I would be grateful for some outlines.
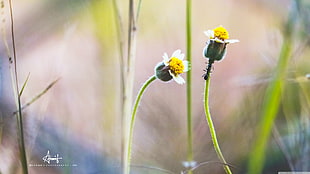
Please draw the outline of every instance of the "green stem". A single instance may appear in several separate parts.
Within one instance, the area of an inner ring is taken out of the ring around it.
[[[192,74],[190,69],[187,73],[187,129],[188,139],[187,137],[188,144],[187,157],[187,161],[189,162],[193,161],[193,146],[192,127],[192,107],[191,102],[192,104],[192,98],[191,87],[192,85],[191,80]],[[187,0],[186,3],[186,39],[187,45],[186,43],[187,49],[187,59],[191,64],[191,0]],[[192,172],[190,169],[189,174],[193,173]]]
[[[21,107],[21,98],[19,89],[18,84],[17,64],[16,60],[17,60],[15,43],[14,26],[13,10],[12,5],[12,0],[9,0],[10,13],[11,25],[11,33],[12,41],[14,66],[14,72],[11,72],[12,78],[12,83],[13,83],[15,87],[14,92],[15,90],[15,96],[17,111],[18,109],[17,116],[17,120],[18,134],[19,140],[18,138],[19,146],[20,159],[21,161],[23,174],[28,174],[28,170],[26,154],[24,139],[23,124],[22,114]],[[14,78],[13,76],[14,73]]]
[[[222,163],[227,164],[226,160],[225,160],[220,148],[217,138],[216,133],[211,116],[209,108],[209,92],[210,78],[211,80],[210,74],[208,74],[209,78],[206,81],[205,86],[204,105],[206,117],[209,126],[211,137],[212,137],[212,141],[214,146],[214,148],[217,154],[219,159],[220,159]],[[228,165],[224,165],[223,167],[226,173],[228,174],[232,174],[232,173]]]
[[[126,171],[126,174],[129,174],[130,170],[131,156],[132,144],[133,136],[134,126],[136,115],[137,109],[140,102],[142,96],[144,92],[151,83],[152,82],[157,79],[156,78],[154,74],[154,76],[150,77],[143,85],[140,90],[135,101],[131,116],[130,127],[129,138],[127,150],[128,154],[127,153],[127,158],[125,162],[127,163],[126,167],[127,167],[125,171]]]

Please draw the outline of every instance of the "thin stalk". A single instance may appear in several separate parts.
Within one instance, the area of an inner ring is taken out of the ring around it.
[[[30,73],[28,73],[28,75],[19,93],[19,97],[20,96],[22,95],[25,88],[28,82],[30,75]]]
[[[40,98],[51,88],[57,83],[60,78],[59,78],[55,80],[46,87],[45,89],[35,96],[29,101],[21,107],[21,110],[23,110],[30,106],[32,104]],[[18,110],[17,109],[14,113],[13,111],[13,115],[17,114]]]
[[[136,22],[134,8],[134,0],[129,0],[129,10],[128,33],[128,41],[127,64],[127,71],[130,71],[130,65],[132,65],[132,63],[131,59],[135,57],[135,46],[134,41],[135,43],[136,29]]]
[[[209,94],[210,78],[211,80],[210,74],[208,74],[209,78],[206,80],[205,87],[204,103],[204,107],[206,116],[206,119],[208,123],[212,140],[214,147],[214,148],[216,152],[218,157],[222,163],[227,164],[227,163],[221,151],[217,138],[216,133],[211,116],[209,106]],[[232,173],[229,166],[227,165],[223,165],[223,167],[226,173],[228,174],[232,174]]]
[[[125,72],[124,54],[124,37],[123,25],[121,16],[118,4],[117,5],[117,0],[113,0],[114,16],[115,14],[116,21],[117,39],[119,42],[119,51],[120,57],[119,55],[120,70],[121,88],[121,95],[122,101],[123,101],[125,88],[125,81],[124,74],[125,76],[124,70]],[[121,103],[123,107],[123,102],[122,103]]]
[[[113,0],[113,4],[114,12],[116,23],[117,39],[119,42],[119,56],[120,76],[120,91],[121,89],[120,96],[120,108],[122,108],[120,112],[120,117],[121,123],[120,128],[121,126],[121,145],[120,150],[121,148],[121,154],[124,154],[124,137],[123,133],[126,132],[122,129],[124,129],[124,124],[123,126],[124,120],[124,112],[123,107],[124,109],[124,104],[125,98],[124,100],[125,94],[125,65],[124,60],[125,62],[124,49],[124,28],[123,30],[124,25],[123,25],[119,7],[117,3],[117,0]],[[121,158],[121,166],[125,165],[124,164],[124,161],[122,157]]]
[[[129,137],[129,141],[127,149],[127,153],[128,151],[126,162],[128,165],[126,170],[127,174],[129,174],[130,170],[131,156],[132,144],[133,136],[134,126],[136,115],[137,109],[140,102],[142,96],[144,92],[151,83],[152,82],[157,79],[156,78],[155,75],[151,77],[143,84],[143,85],[140,90],[135,101],[132,112],[131,116],[130,127]]]
[[[136,19],[136,21],[138,21],[140,14],[141,7],[142,5],[142,0],[139,0],[138,5]]]
[[[12,80],[12,84],[14,80],[16,105],[18,111],[17,116],[18,135],[19,139],[18,138],[19,146],[20,158],[22,165],[22,170],[24,174],[28,174],[27,160],[26,155],[24,140],[23,123],[21,107],[21,102],[19,93],[18,80],[17,68],[17,64],[16,60],[17,60],[15,43],[14,28],[13,12],[12,5],[12,0],[9,0],[10,13],[11,23],[11,31],[12,43],[13,51],[14,69],[14,73],[15,77],[13,81]],[[13,75],[13,71],[11,74]]]
[[[134,78],[134,71],[136,52],[136,26],[135,19],[134,4],[134,0],[129,0],[129,17],[128,38],[128,51],[126,69],[125,74],[126,72],[126,81],[125,88],[124,101],[123,114],[124,112],[123,121],[123,133],[124,151],[122,156],[123,166],[123,174],[129,174],[129,167],[130,167],[128,163],[128,153],[127,148],[129,145],[129,124],[131,113],[132,101],[133,95],[132,97]]]
[[[188,144],[187,155],[187,161],[189,162],[193,161],[193,146],[192,127],[192,94],[191,90],[192,84],[192,74],[190,69],[187,73],[187,132],[188,136],[187,139]],[[187,55],[187,59],[191,64],[192,59],[191,52],[191,0],[187,0],[186,3],[186,43]],[[192,172],[190,169],[189,174],[193,173]]]
[[[140,165],[131,165],[131,167],[137,168],[141,168],[157,171],[163,173],[172,174],[176,174],[174,172],[164,169],[152,166]]]
[[[199,168],[200,167],[205,166],[203,165],[216,164],[225,165],[229,166],[233,168],[235,168],[235,167],[229,164],[224,163],[217,161],[206,161],[204,162],[198,163],[197,165],[193,167],[188,170],[180,172],[182,173],[180,174],[189,174],[190,169],[192,171],[193,171]]]

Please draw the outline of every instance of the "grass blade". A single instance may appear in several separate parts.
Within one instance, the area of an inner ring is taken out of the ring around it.
[[[15,93],[16,106],[18,111],[16,115],[17,115],[17,123],[18,141],[20,157],[20,162],[21,160],[23,174],[28,174],[28,170],[26,152],[24,138],[23,126],[23,122],[21,108],[21,100],[19,94],[18,80],[17,65],[17,61],[15,41],[14,26],[13,9],[12,4],[12,0],[9,0],[9,5],[11,24],[11,36],[12,40],[13,54],[14,71],[15,72],[11,71],[12,83],[12,85],[14,89]],[[11,63],[11,58],[10,61]]]
[[[29,101],[24,105],[21,107],[21,110],[23,110],[27,108],[29,106],[36,101],[47,92],[48,92],[48,90],[54,86],[60,79],[59,77],[58,79],[57,79],[52,82],[42,91]],[[12,114],[15,114],[19,111],[16,111]]]
[[[29,79],[30,75],[30,73],[28,73],[27,77],[22,87],[20,93],[19,91],[19,96],[20,98],[22,94]]]

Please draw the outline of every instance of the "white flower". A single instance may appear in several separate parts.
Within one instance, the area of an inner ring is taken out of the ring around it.
[[[229,34],[227,30],[224,27],[220,26],[212,30],[210,30],[204,31],[204,33],[208,38],[209,39],[206,44],[205,48],[203,50],[203,56],[213,61],[219,61],[224,59],[226,54],[226,45],[230,43],[234,43],[239,42],[239,40],[233,39],[229,39]]]
[[[167,53],[164,53],[163,57],[163,61],[164,65],[168,68],[168,71],[169,73],[178,84],[184,84],[185,82],[185,81],[180,75],[180,74],[188,71],[189,69],[189,62],[185,60],[183,60],[185,56],[182,52],[181,54],[181,50],[177,49],[179,50],[174,51],[171,57],[170,56],[169,58]]]
[[[224,27],[220,26],[212,30],[210,30],[204,31],[204,34],[211,40],[213,40],[220,43],[235,43],[240,41],[236,39],[227,39],[229,38],[229,34],[227,30]]]

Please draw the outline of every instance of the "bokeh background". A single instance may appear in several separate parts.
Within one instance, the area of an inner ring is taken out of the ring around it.
[[[121,141],[121,97],[119,40],[117,36],[116,17],[111,0],[15,0],[13,4],[19,81],[21,86],[30,72],[30,77],[22,97],[22,102],[26,103],[43,90],[55,79],[60,79],[53,87],[38,100],[24,110],[27,155],[29,164],[41,164],[48,150],[63,157],[63,162],[78,165],[74,167],[29,167],[30,173],[37,174],[47,173],[102,174],[120,173]],[[228,30],[231,39],[239,39],[240,43],[229,45],[225,60],[215,63],[211,81],[210,106],[222,151],[227,161],[234,166],[233,173],[247,173],[247,162],[257,135],[256,128],[260,117],[264,94],[277,62],[283,40],[286,36],[284,32],[289,13],[296,9],[294,0],[194,0],[192,8],[192,65],[193,103],[194,159],[199,162],[218,160],[213,148],[203,109],[203,95],[204,81],[202,76],[207,60],[201,55],[207,38],[202,32],[222,25]],[[297,8],[298,15],[294,19],[293,52],[289,62],[289,67],[275,129],[268,145],[266,162],[264,168],[264,173],[273,173],[292,170],[303,171],[310,171],[310,132],[309,125],[310,101],[309,60],[310,4],[307,0],[299,1],[301,7]],[[147,90],[138,109],[134,135],[132,160],[133,164],[157,167],[178,173],[185,169],[181,162],[186,161],[187,147],[186,104],[186,85],[179,85],[174,82],[166,83],[155,81]],[[134,96],[147,78],[154,74],[154,66],[162,60],[162,55],[166,52],[170,55],[177,49],[185,50],[185,1],[143,0],[137,24],[137,54],[135,68]],[[0,45],[1,50],[0,69],[0,111],[1,121],[0,172],[13,174],[21,172],[18,156],[16,120],[12,114],[15,110],[13,92],[10,77],[8,56],[3,40]],[[4,33],[4,38],[11,46],[9,8],[7,0],[2,0],[4,6],[1,10],[1,28]],[[118,0],[125,37],[127,32],[128,2],[124,0]],[[217,164],[203,166],[194,171],[198,174],[215,173],[224,173],[222,166]],[[132,173],[156,174],[162,172],[133,166]]]

